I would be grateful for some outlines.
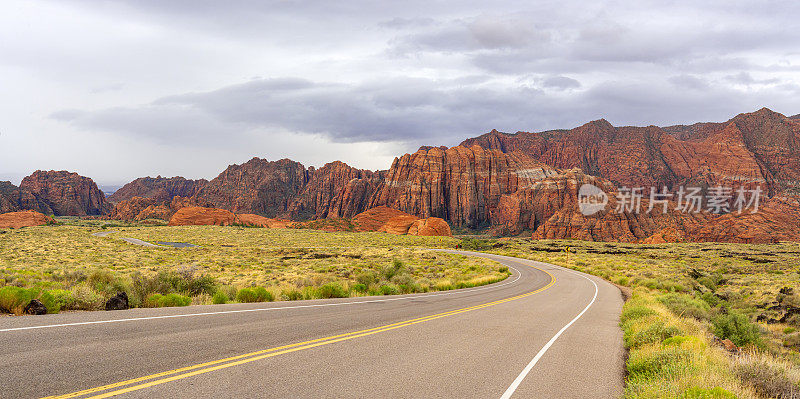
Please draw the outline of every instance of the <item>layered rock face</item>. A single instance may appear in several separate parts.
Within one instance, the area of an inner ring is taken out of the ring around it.
[[[0,213],[11,212],[21,210],[32,210],[47,214],[53,214],[53,210],[45,203],[28,191],[22,190],[18,187],[7,181],[0,181]]]
[[[0,214],[0,228],[19,228],[43,225],[45,225],[53,221],[53,219],[39,212],[29,210],[27,211],[21,211],[4,213]]]
[[[139,178],[125,185],[108,197],[108,200],[115,203],[132,199],[133,197],[149,198],[159,202],[170,201],[176,196],[185,197],[192,197],[207,181],[203,179],[197,180],[192,180],[181,177],[164,178],[159,176],[155,178],[149,177]]]
[[[315,170],[290,160],[271,161],[255,158],[242,165],[232,165],[209,183],[197,184],[189,202],[272,219],[277,218],[299,220],[353,218],[356,225],[370,231],[383,229],[390,232],[431,231],[417,219],[438,218],[457,227],[489,228],[497,235],[512,235],[530,232],[534,238],[560,238],[660,242],[700,240],[755,242],[794,238],[795,203],[791,191],[800,183],[800,121],[765,109],[738,116],[726,122],[662,127],[615,127],[603,119],[569,130],[509,134],[493,131],[452,148],[424,147],[395,159],[388,171],[373,172],[357,169],[336,161]],[[578,211],[578,189],[584,184],[596,185],[612,198],[620,187],[666,187],[673,193],[679,187],[700,187],[703,195],[716,185],[764,189],[764,205],[757,215],[684,214],[672,208],[666,213],[602,212],[587,217]],[[178,210],[175,206],[156,202],[148,206],[154,214]],[[154,189],[145,196],[172,196],[176,191]],[[148,186],[142,182],[131,187]]]
[[[522,154],[506,154],[496,149],[485,149],[479,146],[466,147],[458,146],[449,149],[437,148],[423,148],[413,154],[407,154],[395,160],[369,206],[388,206],[419,217],[439,217],[457,225],[466,225],[472,227],[489,226],[497,210],[501,197],[531,186],[536,181],[558,173],[555,169],[534,161]]]
[[[50,208],[55,215],[70,215],[74,216],[101,215],[110,212],[111,206],[92,179],[73,173],[65,171],[43,171],[39,170],[24,178],[19,188],[21,192],[30,193],[40,203]],[[35,209],[34,207],[23,205],[21,209]]]
[[[521,153],[554,167],[563,169],[578,168],[588,174],[604,178],[620,186],[665,186],[672,188],[682,185],[698,185],[765,184],[771,195],[795,186],[800,179],[800,123],[765,108],[754,113],[742,114],[725,123],[704,123],[687,126],[654,127],[615,127],[604,120],[595,121],[574,129],[532,133],[522,132],[508,134],[495,131],[463,142],[462,146],[469,147],[476,145],[509,153]]]

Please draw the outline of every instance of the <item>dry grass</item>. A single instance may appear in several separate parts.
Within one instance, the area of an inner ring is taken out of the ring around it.
[[[497,263],[484,259],[430,251],[423,248],[453,248],[459,240],[447,237],[396,236],[382,233],[327,232],[299,229],[274,229],[208,226],[167,227],[163,226],[119,226],[103,229],[91,221],[80,221],[80,225],[45,226],[7,231],[0,235],[0,285],[71,290],[83,304],[65,308],[96,308],[102,300],[119,290],[131,291],[138,284],[144,294],[154,289],[163,294],[165,283],[174,292],[202,277],[213,277],[215,288],[204,287],[189,294],[198,301],[211,302],[216,289],[225,290],[227,298],[235,299],[235,290],[247,287],[266,287],[277,300],[320,297],[317,288],[330,283],[338,284],[352,295],[416,292],[473,286],[501,280],[509,275]],[[193,249],[156,249],[132,245],[122,241],[120,237],[131,237],[149,241],[186,242],[201,246]],[[117,230],[106,237],[93,237],[92,232]],[[160,276],[167,271],[178,276]],[[175,277],[186,281],[174,283]]]

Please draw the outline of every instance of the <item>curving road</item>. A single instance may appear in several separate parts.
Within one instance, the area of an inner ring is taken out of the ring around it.
[[[0,398],[23,398],[59,395],[63,397],[188,398],[209,397],[340,398],[605,398],[620,397],[623,387],[624,350],[617,319],[623,302],[618,288],[600,279],[548,264],[508,257],[457,251],[494,259],[510,267],[514,273],[508,280],[484,287],[437,293],[292,302],[200,306],[108,312],[83,312],[31,317],[0,317]]]

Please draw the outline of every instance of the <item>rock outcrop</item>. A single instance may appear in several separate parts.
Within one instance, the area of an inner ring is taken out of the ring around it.
[[[125,185],[108,197],[108,200],[115,203],[133,199],[134,197],[149,198],[159,202],[171,201],[175,196],[186,197],[191,197],[208,182],[204,179],[196,180],[187,179],[180,177],[165,178],[160,176],[154,178],[148,177],[139,178]]]
[[[421,219],[417,217],[395,209],[384,206],[379,206],[358,214],[352,219],[357,231],[377,231],[400,235],[437,236],[452,236],[451,230],[447,222],[440,218],[433,217]]]
[[[588,174],[604,178],[619,186],[675,187],[700,185],[705,187],[717,185],[764,184],[771,195],[795,186],[800,179],[800,122],[765,108],[756,112],[739,115],[725,123],[707,123],[664,127],[615,127],[604,120],[593,121],[575,129],[550,131],[538,133],[519,132],[511,135],[494,131],[462,143],[464,147],[480,146],[489,149],[496,149],[506,153],[520,153],[557,168],[567,169],[578,168]]]
[[[452,236],[451,228],[447,222],[440,218],[432,217],[416,220],[409,228],[407,235],[426,236]]]
[[[0,214],[0,228],[18,228],[45,225],[53,222],[53,219],[39,212],[30,210],[24,211],[11,212]]]
[[[53,210],[45,203],[40,200],[29,191],[23,190],[7,181],[0,181],[0,213],[10,212],[22,210],[32,210],[47,214],[53,214]]]
[[[20,186],[20,190],[31,194],[40,202],[47,205],[55,215],[85,216],[90,215],[102,215],[111,212],[111,206],[92,179],[67,171],[43,171],[39,170],[24,178]]]
[[[377,231],[390,220],[397,217],[411,216],[404,212],[384,206],[374,207],[356,215],[352,218],[352,222],[355,224],[358,231]]]
[[[169,226],[207,225],[216,225],[225,226],[233,224],[235,220],[235,214],[225,209],[199,207],[185,207],[178,210],[171,218],[169,222]]]

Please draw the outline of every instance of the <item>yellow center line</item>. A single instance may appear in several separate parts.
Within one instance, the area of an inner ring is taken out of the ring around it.
[[[555,284],[556,279],[551,273],[534,266],[530,266],[545,273],[550,277],[550,281],[546,286],[530,292],[496,301],[399,322],[382,326],[281,346],[216,360],[123,381],[58,396],[51,396],[46,398],[72,398],[116,388],[162,377],[167,377],[124,388],[89,397],[91,399],[97,399],[110,397],[210,372],[280,355],[379,333],[428,321],[496,305],[523,298],[544,291]]]

